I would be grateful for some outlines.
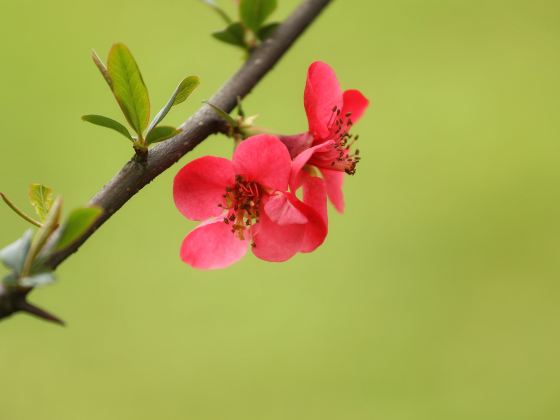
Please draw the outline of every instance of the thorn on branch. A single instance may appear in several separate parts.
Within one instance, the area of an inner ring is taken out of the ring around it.
[[[34,305],[25,300],[25,298],[17,301],[14,306],[15,310],[14,312],[18,312],[18,311],[27,313],[44,320],[50,322],[63,326],[65,326],[65,322],[53,314],[50,313],[45,310]]]

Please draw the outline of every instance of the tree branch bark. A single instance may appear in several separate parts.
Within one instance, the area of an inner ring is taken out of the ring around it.
[[[211,135],[221,131],[223,123],[213,110],[208,105],[204,105],[181,126],[182,131],[177,136],[158,145],[149,151],[146,163],[139,163],[133,157],[90,201],[90,205],[100,207],[105,211],[95,224],[72,246],[55,255],[48,261],[48,265],[54,269],[79,249],[82,244],[103,224],[129,200],[145,186]],[[300,6],[278,27],[274,34],[255,50],[247,61],[214,95],[208,102],[228,112],[234,109],[237,103],[237,97],[245,97],[274,66],[306,29],[332,0],[304,0]],[[10,290],[0,286],[0,319],[5,318],[18,311],[26,311],[47,320],[53,320],[41,316],[38,308],[33,312],[25,310],[26,306],[22,304],[30,290]]]

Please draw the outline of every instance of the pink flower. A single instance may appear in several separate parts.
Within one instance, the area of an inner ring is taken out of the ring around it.
[[[181,258],[193,267],[202,269],[225,268],[243,257],[251,243],[254,255],[264,260],[278,262],[287,260],[299,252],[311,252],[323,242],[327,233],[327,226],[323,217],[309,206],[300,201],[293,193],[288,192],[288,183],[291,171],[292,161],[286,148],[276,137],[269,135],[258,135],[243,141],[237,148],[231,161],[220,157],[206,156],[190,162],[179,171],[174,180],[174,200],[179,211],[189,219],[203,222],[185,237],[181,250]],[[322,199],[320,190],[315,190],[307,193],[307,199],[312,203]]]
[[[350,129],[362,116],[369,102],[358,90],[350,90],[342,91],[332,68],[323,62],[313,62],[309,68],[304,95],[304,103],[309,125],[309,132],[293,136],[285,136],[281,137],[282,142],[287,146],[294,161],[290,183],[291,187],[294,191],[300,186],[313,178],[316,168],[321,172],[329,199],[340,213],[344,210],[344,200],[342,190],[344,173],[354,175],[359,158],[359,150],[352,152],[351,147],[358,137],[350,135]]]

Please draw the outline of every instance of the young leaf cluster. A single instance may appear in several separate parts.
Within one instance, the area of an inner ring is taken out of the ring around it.
[[[0,250],[0,262],[11,271],[2,280],[3,287],[20,288],[32,288],[51,283],[55,280],[54,272],[45,263],[51,255],[67,248],[71,245],[88,230],[102,214],[102,210],[97,207],[82,207],[74,210],[62,221],[62,198],[54,195],[52,189],[41,184],[32,184],[29,189],[29,200],[36,213],[36,219],[30,216],[16,206],[1,192],[0,196],[13,211],[25,220],[38,228],[35,232],[31,229],[27,230],[20,239]]]
[[[233,45],[242,49],[249,53],[262,42],[272,35],[280,23],[266,23],[267,20],[277,7],[277,0],[240,0],[238,8],[239,21],[234,21],[228,16],[226,12],[219,7],[214,0],[202,0],[218,13],[227,25],[225,29],[213,33],[212,36],[218,40],[227,44]]]
[[[239,96],[237,99],[237,117],[234,117],[222,109],[209,102],[205,102],[214,110],[218,116],[222,118],[227,125],[228,129],[227,135],[234,139],[236,145],[243,140],[254,134],[254,123],[258,115],[246,116],[242,106],[241,99]]]
[[[84,115],[82,119],[93,124],[111,129],[121,134],[133,143],[134,148],[139,155],[145,157],[150,145],[169,139],[179,133],[178,129],[172,126],[160,125],[173,106],[178,105],[185,101],[198,86],[200,82],[198,76],[189,76],[181,81],[163,108],[150,120],[150,103],[148,91],[138,66],[129,49],[123,43],[117,43],[112,46],[109,53],[106,66],[93,50],[92,59],[104,78],[112,92],[126,120],[134,135],[129,130],[126,126],[110,118],[100,115]]]

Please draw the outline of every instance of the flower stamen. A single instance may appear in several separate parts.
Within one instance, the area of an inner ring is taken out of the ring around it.
[[[227,187],[224,196],[225,205],[222,206],[228,211],[223,223],[231,224],[232,228],[231,231],[241,240],[245,240],[245,230],[258,222],[259,216],[259,207],[263,191],[261,186],[255,182],[246,181],[242,176],[237,175],[235,179],[235,183],[233,187]]]
[[[334,106],[327,126],[330,135],[324,140],[330,140],[334,141],[333,148],[316,154],[310,161],[311,164],[321,167],[345,172],[350,175],[354,175],[356,171],[356,165],[361,159],[359,150],[357,148],[353,153],[351,149],[360,136],[350,134],[350,130],[353,125],[352,116],[352,112],[347,112],[341,116],[342,112],[338,106]]]

